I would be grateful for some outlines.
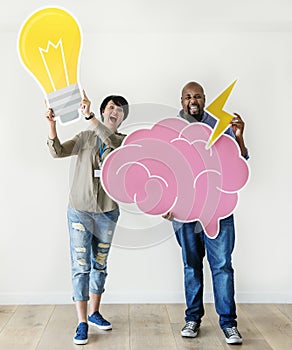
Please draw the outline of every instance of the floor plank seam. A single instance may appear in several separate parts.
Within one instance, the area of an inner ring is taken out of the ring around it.
[[[292,320],[292,315],[291,317],[284,312],[280,309],[279,305],[276,305],[276,307],[283,316],[288,319],[288,323],[290,323]]]
[[[36,345],[35,350],[37,350],[38,349],[41,342],[43,336],[51,319],[55,311],[56,307],[56,305],[53,305],[53,308],[51,313],[47,320],[46,325],[44,326],[40,336]]]
[[[255,328],[260,335],[261,335],[262,339],[266,340],[266,339],[264,335],[256,325],[254,321],[249,317],[248,313],[241,308],[241,311],[244,315],[249,321],[253,326],[253,328]],[[271,346],[270,343],[269,345]]]
[[[11,319],[15,314],[19,307],[19,306],[18,304],[13,312],[12,311],[10,317],[8,317],[8,318],[4,324],[3,325],[1,330],[0,331],[0,335],[5,328]]]

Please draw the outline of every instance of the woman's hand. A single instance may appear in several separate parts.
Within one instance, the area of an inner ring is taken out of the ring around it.
[[[83,98],[80,103],[80,105],[82,113],[85,117],[88,117],[90,114],[90,108],[91,102],[88,98],[85,92],[85,90],[83,90]]]
[[[55,115],[52,108],[48,108],[45,114],[45,116],[49,123],[49,125],[55,125],[56,123],[55,119]]]
[[[45,101],[45,102],[47,109],[46,114],[45,112],[45,117],[47,120],[49,124],[49,128],[48,137],[53,140],[54,139],[57,137],[56,123],[55,116],[53,109],[48,107],[47,101]]]

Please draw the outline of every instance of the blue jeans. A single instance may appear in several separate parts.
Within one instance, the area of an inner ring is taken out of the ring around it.
[[[96,294],[100,294],[104,292],[104,286],[107,273],[107,259],[113,237],[114,232],[119,215],[119,209],[103,213],[92,213],[85,211],[75,210],[69,206],[67,213],[70,238],[71,265],[72,271],[73,301],[84,301],[89,300],[89,292]]]
[[[185,312],[185,322],[194,321],[200,324],[204,314],[203,297],[203,260],[206,252],[212,275],[213,289],[216,312],[219,316],[219,324],[222,329],[233,326],[237,326],[236,317],[236,308],[234,298],[234,274],[231,257],[234,246],[235,235],[233,215],[232,215],[220,221],[220,233],[215,239],[211,239],[206,236],[199,222],[181,223],[173,220],[173,225],[177,240],[182,249],[182,255],[184,266],[185,300],[187,308]]]

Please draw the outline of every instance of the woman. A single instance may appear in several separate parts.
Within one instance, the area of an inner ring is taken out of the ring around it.
[[[111,151],[120,146],[125,136],[117,132],[118,128],[127,117],[129,109],[128,102],[121,96],[112,95],[105,98],[100,107],[100,111],[102,122],[94,118],[94,113],[90,112],[90,102],[84,91],[84,97],[80,104],[83,115],[95,126],[93,130],[87,130],[79,133],[71,140],[61,143],[57,135],[56,123],[53,110],[49,108],[45,115],[49,125],[48,146],[53,158],[59,158],[76,155],[77,159],[73,181],[70,191],[70,196],[68,210],[68,225],[70,236],[70,243],[73,291],[73,298],[75,302],[78,320],[78,326],[73,340],[75,344],[86,344],[88,340],[88,323],[104,330],[112,329],[111,323],[103,318],[99,311],[101,296],[104,291],[104,286],[107,273],[107,259],[119,213],[118,205],[108,197],[101,186],[100,177],[100,171],[103,160]],[[90,298],[90,314],[87,318],[87,303]]]

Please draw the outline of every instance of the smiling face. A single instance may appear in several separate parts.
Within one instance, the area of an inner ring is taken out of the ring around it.
[[[116,105],[111,99],[107,104],[105,108],[102,113],[103,118],[103,122],[107,128],[108,128],[115,133],[122,122],[124,118],[124,111],[122,107],[117,105]]]
[[[181,101],[184,112],[186,114],[190,115],[194,117],[199,121],[201,121],[203,113],[204,113],[205,99],[204,91],[202,87],[197,83],[193,82],[186,84],[182,91],[182,94]]]

